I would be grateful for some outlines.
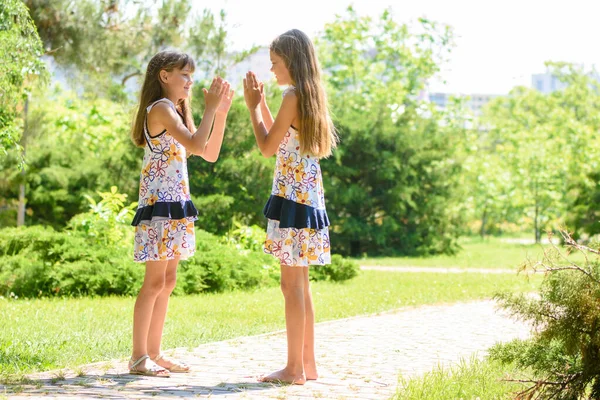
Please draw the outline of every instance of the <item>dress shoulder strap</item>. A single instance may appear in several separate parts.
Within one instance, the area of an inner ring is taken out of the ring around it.
[[[167,98],[163,98],[158,100],[157,100],[149,105],[150,106],[146,107],[146,113],[149,113],[152,108],[157,104],[160,102],[164,102],[168,104],[177,112],[177,110],[175,106],[172,101]]]
[[[166,98],[162,98],[150,104],[146,109],[146,114],[144,122],[144,136],[148,145],[149,149],[155,153],[155,150],[151,143],[151,139],[156,139],[162,137],[166,133],[166,129],[159,133],[153,136],[149,133],[147,122],[148,114],[155,105],[161,102],[167,103],[173,110],[177,112],[176,108],[172,101]]]
[[[293,92],[296,90],[296,87],[292,85],[290,85],[283,91],[282,96],[283,97],[288,94],[288,93]]]

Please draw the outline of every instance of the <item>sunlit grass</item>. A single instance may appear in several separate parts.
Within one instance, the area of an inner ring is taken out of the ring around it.
[[[515,270],[527,259],[541,259],[544,249],[549,247],[549,244],[521,244],[510,241],[506,238],[488,238],[484,240],[477,238],[463,238],[460,243],[462,249],[455,256],[441,255],[429,257],[383,257],[356,259],[362,265],[377,266],[405,266],[428,267],[460,268],[511,269]]]
[[[514,395],[525,388],[525,384],[511,382],[507,380],[523,377],[522,372],[509,365],[503,365],[497,361],[481,360],[473,358],[469,362],[462,360],[456,365],[449,368],[439,367],[420,377],[409,380],[400,379],[400,384],[396,394],[391,400],[432,400],[451,399],[474,400],[489,400],[512,399]]]

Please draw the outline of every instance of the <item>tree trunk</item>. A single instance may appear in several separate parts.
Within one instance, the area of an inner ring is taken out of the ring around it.
[[[25,225],[25,183],[26,177],[25,168],[23,167],[20,173],[21,177],[20,181],[19,190],[18,206],[17,215],[17,227]],[[28,105],[29,96],[25,97],[24,114],[24,127],[23,136],[21,141],[23,149],[23,157],[25,157],[27,136]]]
[[[485,228],[487,221],[488,215],[487,210],[487,206],[484,210],[481,222],[480,235],[483,240],[485,237]]]
[[[350,252],[352,257],[359,257],[361,254],[361,242],[356,240],[352,240],[350,243]]]
[[[535,209],[534,223],[535,237],[535,244],[540,243],[541,239],[541,233],[539,227],[539,207],[537,203],[536,202]]]

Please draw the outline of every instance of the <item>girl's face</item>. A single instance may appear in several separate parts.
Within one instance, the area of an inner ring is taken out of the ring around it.
[[[278,55],[272,51],[270,51],[270,58],[272,65],[270,71],[274,73],[276,80],[278,85],[282,86],[287,85],[292,85],[293,83],[291,76],[285,64],[283,59]]]
[[[181,69],[176,68],[169,72],[164,70],[160,72],[162,83],[168,97],[173,97],[178,99],[185,99],[189,97],[191,92],[191,88],[193,84],[192,71],[188,64]]]

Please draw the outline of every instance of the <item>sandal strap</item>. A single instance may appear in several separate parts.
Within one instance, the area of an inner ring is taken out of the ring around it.
[[[169,372],[168,369],[167,369],[156,364],[152,364],[148,369],[147,367],[147,371],[158,373],[163,372],[167,373]]]
[[[131,361],[134,361],[129,368],[131,370],[136,370],[136,368],[139,364],[145,360],[150,358],[147,354],[140,357],[140,358],[135,361],[132,358]]]
[[[178,372],[187,371],[191,368],[190,367],[187,363],[177,360],[169,360],[169,361],[172,365],[169,367],[163,367],[167,370],[173,372]],[[160,353],[155,358],[151,358],[149,359],[155,363],[157,363],[159,360],[164,359],[164,354]]]
[[[174,365],[185,366],[183,367],[187,366],[187,364],[178,360],[174,360],[172,359],[168,361],[170,362]],[[165,354],[161,353],[154,358],[150,358],[150,360],[156,363],[157,362],[162,359],[164,359],[164,355]]]

